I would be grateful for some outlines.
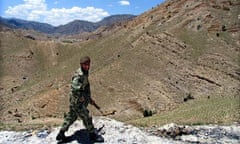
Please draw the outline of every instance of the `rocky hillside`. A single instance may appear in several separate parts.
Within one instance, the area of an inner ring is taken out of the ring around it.
[[[1,38],[1,83],[0,87],[1,103],[1,128],[16,128],[38,127],[44,124],[51,125],[60,124],[64,113],[68,111],[68,97],[71,75],[79,67],[79,57],[83,55],[89,55],[92,59],[90,78],[93,97],[104,111],[117,110],[113,116],[108,116],[123,121],[127,121],[142,118],[144,112],[150,111],[156,116],[151,119],[144,119],[145,124],[162,124],[171,122],[196,124],[201,123],[230,123],[239,120],[240,73],[239,58],[240,45],[239,40],[240,23],[239,18],[239,8],[240,4],[238,0],[170,0],[142,14],[131,21],[101,28],[88,35],[86,40],[77,41],[81,35],[74,36],[75,41],[68,42],[60,41],[54,39],[34,40],[24,36],[22,30],[2,29],[0,34]],[[99,114],[94,108],[89,106],[95,115]],[[179,108],[184,108],[180,114],[175,112],[180,112]]]

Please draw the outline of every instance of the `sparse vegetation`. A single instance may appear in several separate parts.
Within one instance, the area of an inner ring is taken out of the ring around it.
[[[207,42],[206,31],[201,31],[197,32],[185,30],[183,31],[181,31],[177,34],[180,39],[185,42],[192,47],[192,50],[191,55],[194,60],[196,60],[204,53],[205,53],[208,48],[207,46]]]
[[[138,126],[144,126],[163,125],[171,122],[179,124],[195,125],[210,124],[217,124],[221,125],[230,124],[235,121],[235,122],[239,122],[240,116],[239,108],[240,109],[239,97],[235,98],[231,97],[218,97],[214,96],[216,97],[211,97],[210,99],[204,98],[196,99],[183,104],[174,110],[170,112],[163,112],[159,114],[152,116],[153,117],[142,118],[135,120],[129,121],[127,122]]]
[[[73,43],[73,41],[71,40],[62,40],[63,43]]]
[[[152,116],[153,114],[152,110],[145,109],[144,111],[143,109],[143,116],[146,117]]]

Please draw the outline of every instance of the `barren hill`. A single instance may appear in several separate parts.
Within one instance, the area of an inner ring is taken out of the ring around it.
[[[1,103],[1,121],[4,125],[16,123],[22,127],[28,124],[34,125],[49,124],[59,124],[63,115],[68,109],[68,97],[71,74],[79,67],[79,57],[83,55],[89,55],[93,62],[90,77],[92,92],[94,98],[103,110],[110,111],[114,109],[118,111],[112,117],[123,121],[141,118],[143,110],[150,110],[161,115],[167,111],[172,112],[185,104],[188,100],[193,99],[192,105],[206,108],[199,102],[206,101],[209,105],[216,104],[221,108],[214,106],[206,111],[216,110],[217,114],[204,121],[210,123],[214,122],[221,123],[230,122],[239,120],[239,113],[235,112],[239,110],[240,59],[239,54],[240,49],[239,36],[240,27],[239,10],[240,2],[237,0],[169,0],[164,3],[146,12],[129,22],[99,29],[90,36],[96,38],[78,42],[65,43],[54,40],[34,40],[24,37],[22,31],[1,29],[1,83],[0,87]],[[191,116],[187,118],[179,118],[179,122],[199,123],[197,117]],[[95,110],[93,114],[100,114]],[[226,111],[217,111],[225,108]]]

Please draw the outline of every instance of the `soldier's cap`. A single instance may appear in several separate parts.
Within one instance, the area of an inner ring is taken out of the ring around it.
[[[88,56],[83,56],[85,57],[81,57],[80,60],[80,64],[90,63],[90,57]]]

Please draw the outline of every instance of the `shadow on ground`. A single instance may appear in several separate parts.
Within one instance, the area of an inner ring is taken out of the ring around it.
[[[68,136],[67,135],[66,140],[62,141],[59,141],[58,144],[70,143],[71,142],[76,141],[80,144],[92,144],[95,142],[90,140],[88,131],[86,129],[82,129],[77,131],[73,134],[74,135]],[[100,135],[97,135],[102,138],[104,138]]]

